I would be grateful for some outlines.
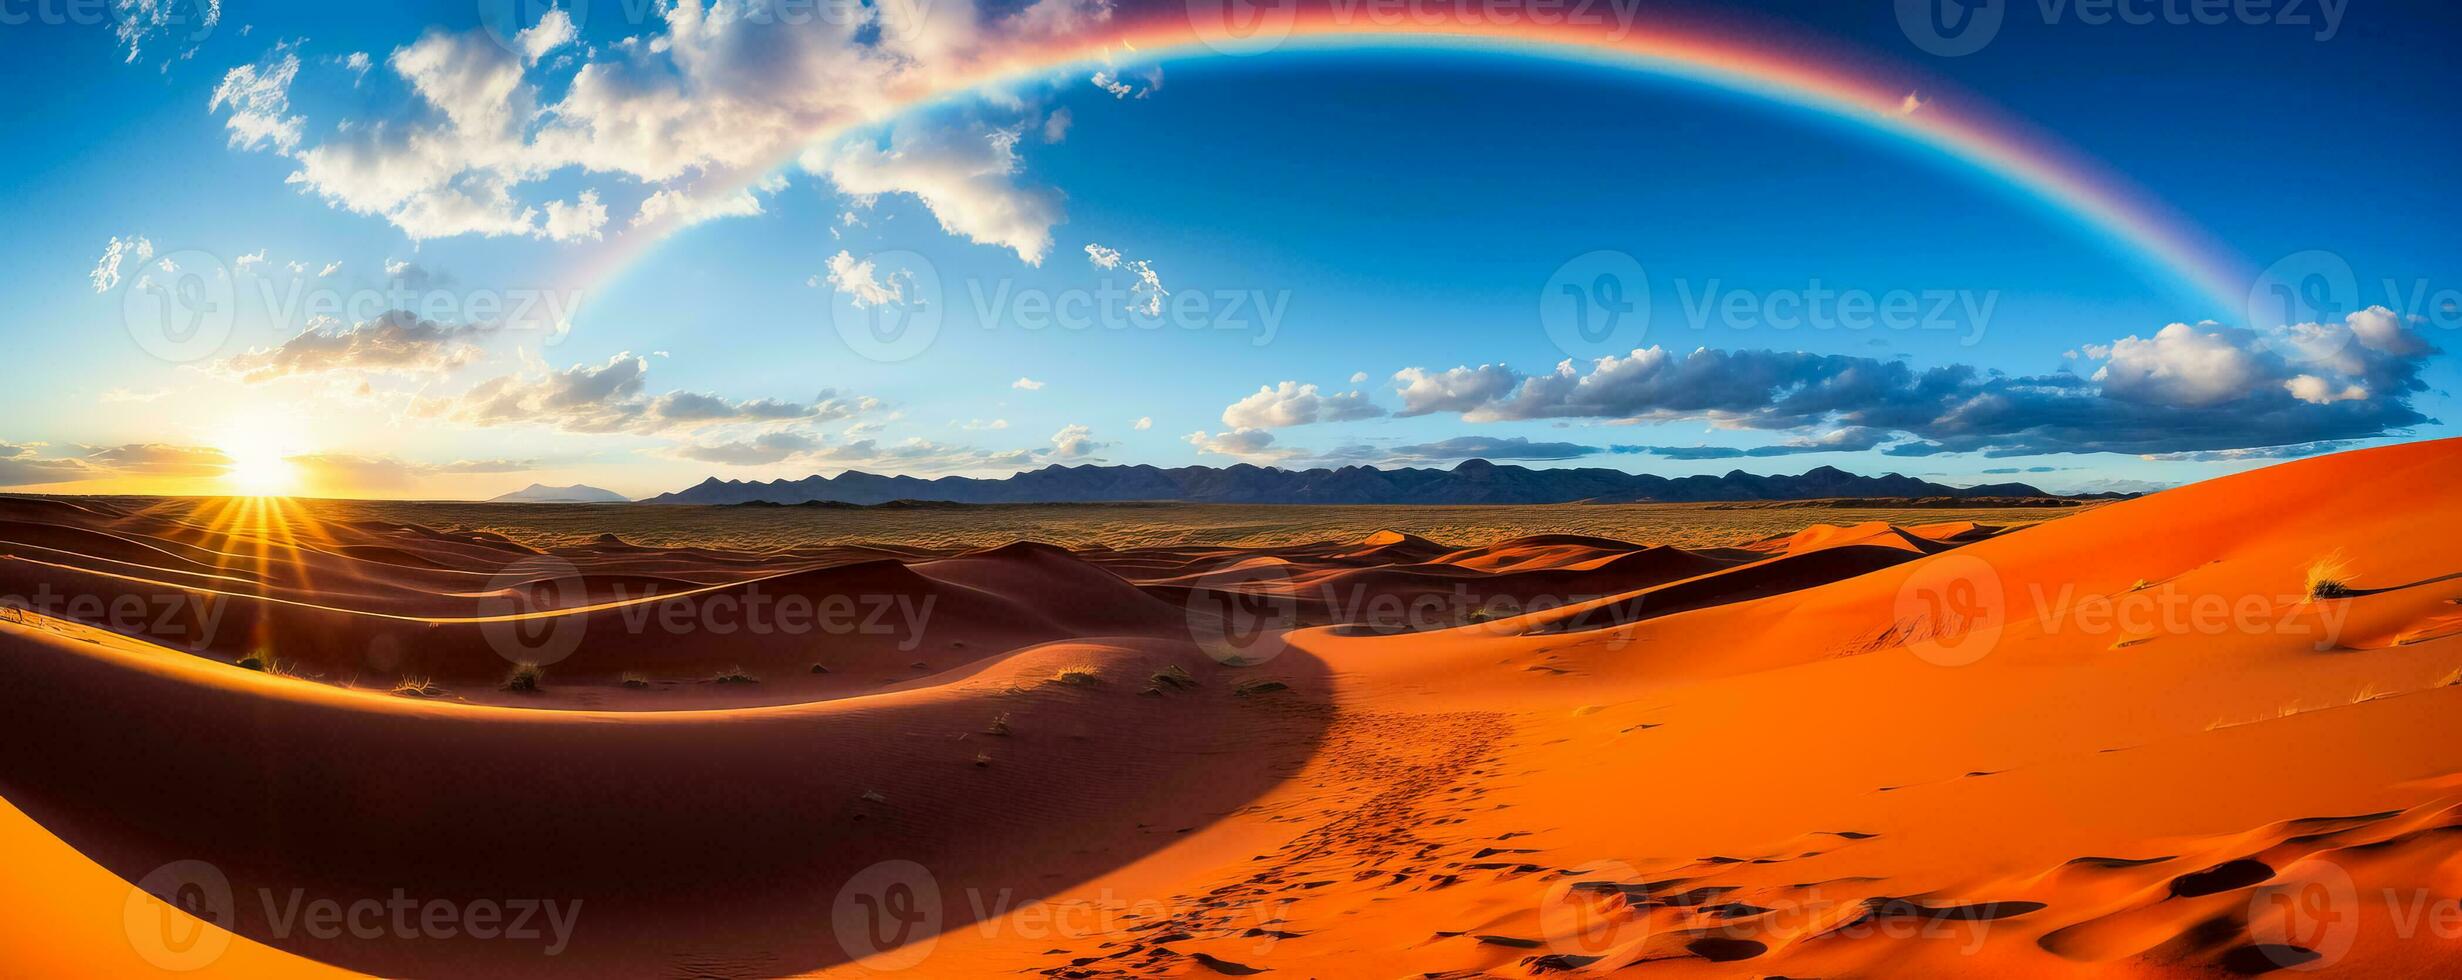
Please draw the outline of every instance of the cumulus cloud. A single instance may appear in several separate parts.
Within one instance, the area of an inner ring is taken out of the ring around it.
[[[252,384],[288,377],[343,372],[360,374],[441,375],[475,362],[483,353],[481,343],[493,329],[485,325],[450,325],[422,319],[406,311],[396,310],[346,328],[327,317],[274,348],[249,350],[214,363],[210,368]]]
[[[1322,396],[1315,385],[1284,381],[1278,385],[1263,386],[1256,392],[1225,408],[1221,414],[1222,423],[1235,429],[1268,429],[1323,422],[1351,421],[1382,416],[1386,412],[1368,400],[1365,393],[1357,391]]]
[[[1183,441],[1193,446],[1199,455],[1226,455],[1249,461],[1267,461],[1288,457],[1291,451],[1276,448],[1274,433],[1262,429],[1246,428],[1210,434],[1200,430],[1183,437]]]
[[[745,466],[774,464],[818,449],[822,444],[818,438],[808,433],[783,431],[757,434],[751,438],[680,447],[674,454],[688,460],[726,465]]]
[[[1025,391],[1038,391],[1046,387],[1045,383],[1028,377],[1021,377],[1012,382],[1011,389]]]
[[[491,378],[456,396],[418,399],[412,405],[413,415],[477,426],[539,425],[570,432],[651,434],[682,433],[718,425],[838,421],[878,409],[879,401],[868,397],[841,397],[826,389],[812,403],[765,399],[737,401],[697,392],[673,391],[654,396],[647,393],[647,360],[627,351],[598,364],[579,364],[562,371],[534,371]]]
[[[534,184],[571,170],[631,180],[644,194],[633,224],[671,227],[712,217],[760,213],[760,201],[742,187],[819,137],[883,115],[906,93],[932,90],[1109,19],[1109,0],[1034,0],[1024,3],[864,4],[847,17],[812,17],[793,0],[685,0],[657,5],[649,30],[608,44],[584,44],[564,10],[552,10],[504,44],[482,30],[431,30],[379,59],[355,56],[338,66],[356,81],[379,62],[405,83],[408,97],[369,116],[339,120],[319,141],[274,93],[288,87],[286,48],[228,79],[234,94],[263,91],[266,100],[227,98],[213,102],[242,145],[280,153],[297,163],[290,181],[338,208],[387,220],[414,239],[467,235],[550,235]],[[805,154],[804,167],[850,194],[905,193],[919,198],[951,233],[1012,249],[1029,262],[1040,261],[1061,211],[1058,193],[1023,182],[1015,144],[1028,127],[1055,141],[1068,128],[1065,114],[1045,115],[1014,94],[985,104],[1000,119],[915,117]]]
[[[1093,440],[1091,428],[1082,424],[1068,424],[1054,434],[1051,439],[1052,448],[1048,454],[1051,459],[1066,461],[1086,459],[1112,444]]]
[[[1050,230],[1063,216],[1057,191],[1025,185],[1014,179],[1022,165],[1016,151],[1020,130],[972,121],[896,125],[885,140],[869,136],[852,137],[802,156],[804,169],[827,177],[841,192],[858,195],[907,194],[918,199],[932,212],[945,232],[979,243],[1008,247],[1028,264],[1040,264],[1051,244]]]
[[[1459,412],[1466,420],[1594,419],[1624,422],[1705,421],[1730,428],[1805,432],[1833,429],[1874,430],[1902,438],[1882,451],[1898,456],[1967,451],[1998,455],[2087,452],[2148,453],[2239,449],[2380,436],[2430,421],[2409,403],[2425,386],[2418,375],[2428,344],[2387,311],[2368,311],[2336,324],[2304,324],[2276,337],[2210,324],[2168,326],[2151,338],[2128,338],[2074,352],[2082,361],[2101,362],[2090,378],[2065,373],[2014,377],[1958,365],[1919,370],[1902,362],[1802,352],[1696,350],[1684,355],[1653,346],[1581,365],[1567,359],[1549,373],[1525,376],[1504,365],[1404,370],[1395,376],[1405,416]]]
[[[601,227],[606,224],[608,213],[595,190],[583,190],[573,202],[553,201],[545,205],[545,215],[541,230],[543,237],[560,242],[601,239]]]
[[[1153,425],[1152,417],[1141,417],[1134,422],[1133,428],[1138,431],[1143,431],[1150,430]]]
[[[45,458],[40,456],[37,447],[0,443],[0,486],[25,486],[79,481],[95,475],[93,468],[81,460],[73,458]]]

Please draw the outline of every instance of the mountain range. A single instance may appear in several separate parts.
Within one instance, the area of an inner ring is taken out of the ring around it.
[[[558,487],[535,483],[526,488],[491,498],[489,502],[560,503],[618,503],[629,502],[630,498],[612,491],[586,485],[577,485]]]
[[[1667,477],[1600,468],[1533,469],[1472,458],[1451,468],[1378,468],[1366,466],[1296,470],[1246,465],[1161,468],[1149,465],[1053,465],[1000,478],[882,476],[859,471],[766,482],[708,479],[690,488],[649,498],[646,504],[794,504],[827,502],[865,505],[901,501],[940,501],[975,504],[1152,501],[1248,504],[1520,504],[1793,500],[1847,497],[2054,497],[2022,482],[1959,488],[1895,474],[1867,478],[1824,465],[1796,476],[1763,476],[1734,471],[1721,476]]]

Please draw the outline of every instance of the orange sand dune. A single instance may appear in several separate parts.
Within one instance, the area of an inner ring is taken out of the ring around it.
[[[1692,552],[1576,535],[1451,544],[1402,535],[1266,549],[806,548],[756,554],[601,543],[540,553],[493,536],[378,523],[309,527],[224,513],[211,504],[0,499],[0,593],[54,598],[0,622],[0,833],[28,873],[7,878],[0,961],[13,974],[60,976],[201,966],[203,975],[575,975],[1530,976],[1564,971],[1726,976],[1906,973],[2211,975],[2325,967],[2372,976],[2462,969],[2462,568],[2446,530],[2462,524],[2462,445],[2436,441],[2299,461],[2010,530],[1974,524],[1817,526],[1740,548]],[[387,927],[315,934],[283,911],[319,899],[378,902],[398,894],[459,916],[518,898],[580,903],[559,943]],[[714,629],[753,598],[931,603],[931,615],[843,631]],[[576,637],[533,692],[500,689],[514,659]],[[277,673],[232,666],[268,654]]]

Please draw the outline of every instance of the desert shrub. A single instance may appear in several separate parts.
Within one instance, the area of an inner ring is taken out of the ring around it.
[[[1101,677],[1098,668],[1091,665],[1079,664],[1064,667],[1055,672],[1050,680],[1054,683],[1072,686],[1092,686],[1101,683]]]
[[[2346,598],[2356,594],[2350,583],[2352,568],[2339,551],[2311,563],[2305,574],[2306,594],[2313,600]]]
[[[543,669],[540,665],[529,663],[520,663],[509,673],[503,684],[504,690],[525,693],[535,693],[543,690]]]

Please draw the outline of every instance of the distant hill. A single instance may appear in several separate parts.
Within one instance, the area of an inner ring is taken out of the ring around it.
[[[631,502],[629,497],[604,489],[580,484],[558,487],[534,483],[526,488],[491,498],[489,502],[556,503],[620,503]]]
[[[1794,476],[1761,476],[1735,471],[1722,476],[1666,477],[1599,468],[1534,469],[1473,459],[1449,469],[1349,467],[1293,470],[1242,464],[1225,467],[1192,466],[1166,469],[1147,465],[1054,465],[1001,478],[883,476],[852,470],[837,476],[761,482],[709,479],[690,488],[650,498],[643,502],[678,504],[814,503],[879,504],[894,501],[941,501],[961,503],[1057,503],[1140,501],[1276,504],[1513,504],[1804,500],[1830,498],[2052,497],[2029,484],[2009,483],[1959,488],[1894,474],[1868,478],[1825,466]]]

